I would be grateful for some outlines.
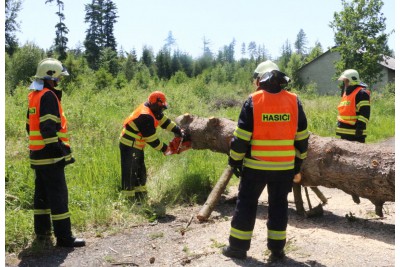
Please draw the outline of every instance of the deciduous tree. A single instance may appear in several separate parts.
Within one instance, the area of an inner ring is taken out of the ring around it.
[[[19,0],[6,0],[5,3],[5,52],[10,55],[12,55],[18,47],[18,42],[17,38],[15,34],[16,31],[19,30],[20,26],[17,20],[18,13],[21,9],[21,1]]]
[[[346,69],[356,69],[359,73],[361,78],[371,86],[382,79],[381,68],[378,63],[384,60],[384,55],[389,55],[390,53],[387,43],[389,34],[385,33],[386,25],[385,23],[386,19],[381,11],[383,4],[383,0],[356,0],[348,1],[342,0],[343,10],[339,12],[335,12],[333,21],[329,25],[335,32],[334,38],[336,46],[333,51],[338,51],[341,55],[341,59],[335,65],[337,71],[337,75]]]

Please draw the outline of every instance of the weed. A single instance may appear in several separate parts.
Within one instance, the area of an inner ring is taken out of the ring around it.
[[[155,239],[164,237],[164,233],[160,232],[155,232],[157,233],[151,233],[149,236],[150,239],[153,240]]]
[[[355,214],[351,212],[349,212],[349,213],[345,215],[345,218],[350,222],[354,222],[358,220],[357,216],[356,218],[355,215]]]
[[[214,248],[221,248],[225,246],[226,246],[226,244],[218,242],[217,240],[213,239],[211,239],[212,242],[211,247]]]

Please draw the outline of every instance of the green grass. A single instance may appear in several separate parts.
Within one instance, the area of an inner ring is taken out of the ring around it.
[[[140,206],[134,205],[120,195],[120,167],[118,139],[123,121],[139,103],[143,102],[152,90],[140,88],[133,82],[121,89],[114,89],[95,91],[91,83],[83,84],[78,88],[72,88],[64,94],[62,102],[69,124],[73,154],[77,162],[66,167],[66,177],[69,190],[71,217],[74,233],[89,231],[95,236],[101,236],[106,232],[116,232],[123,228],[164,216],[167,208],[177,205],[185,205],[193,203],[203,203],[228,162],[226,155],[204,150],[190,150],[179,155],[165,156],[149,147],[145,148],[145,161],[148,173],[148,186],[150,199],[147,204]],[[6,246],[5,250],[9,252],[18,251],[29,245],[33,238],[33,189],[34,171],[29,167],[28,140],[25,128],[27,97],[27,87],[18,87],[13,96],[5,95],[6,111],[5,126],[6,142],[5,161]],[[253,89],[250,85],[242,87],[236,85],[206,84],[201,79],[189,79],[185,84],[175,84],[164,82],[158,84],[151,82],[149,87],[166,92],[169,109],[164,113],[172,119],[184,113],[188,113],[204,117],[225,117],[236,121],[242,104]],[[335,137],[334,132],[336,122],[336,107],[340,97],[324,97],[308,96],[299,94],[308,118],[310,131],[318,135]],[[394,98],[374,95],[372,99],[372,111],[367,142],[374,142],[394,136]],[[174,135],[160,130],[160,138],[167,143]],[[236,179],[231,183],[237,183]]]

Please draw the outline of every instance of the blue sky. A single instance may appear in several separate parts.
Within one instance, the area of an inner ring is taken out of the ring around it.
[[[188,53],[194,57],[200,56],[202,52],[202,41],[204,37],[210,41],[210,48],[214,52],[231,43],[234,38],[237,44],[235,48],[238,56],[243,42],[247,44],[252,41],[265,46],[271,56],[275,58],[281,54],[281,47],[288,39],[292,46],[299,31],[303,29],[307,37],[309,47],[313,47],[317,40],[322,44],[324,50],[334,45],[333,39],[334,35],[333,31],[328,25],[333,19],[333,13],[342,9],[341,0],[305,0],[301,1],[289,0],[274,1],[260,0],[241,0],[233,1],[219,0],[215,1],[209,0],[198,1],[184,0],[175,0],[171,1],[159,0],[146,1],[142,0],[113,0],[118,9],[118,21],[115,25],[114,33],[118,44],[118,50],[121,46],[127,52],[134,48],[140,57],[143,45],[149,45],[157,53],[164,44],[170,30],[180,50]],[[55,26],[58,20],[55,3],[45,5],[45,0],[23,0],[22,9],[19,13],[18,18],[21,28],[17,36],[21,45],[28,41],[35,43],[42,48],[48,49],[53,43],[55,36]],[[85,10],[84,6],[92,1],[64,0],[65,23],[69,30],[68,37],[68,48],[75,48],[79,42],[83,43],[88,25],[84,23]],[[387,20],[386,32],[390,32],[395,26],[395,0],[384,0],[384,6],[382,10]],[[389,41],[390,48],[395,50],[394,34]]]

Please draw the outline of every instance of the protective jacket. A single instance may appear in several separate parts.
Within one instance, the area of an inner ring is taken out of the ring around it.
[[[343,137],[349,136],[350,137],[356,137],[356,128],[363,139],[367,134],[366,126],[369,121],[370,113],[370,97],[368,91],[366,91],[364,87],[360,86],[353,86],[346,89],[338,106],[338,116],[337,118],[338,122],[336,130],[336,134]]]
[[[175,133],[179,133],[179,129],[173,121],[172,121],[162,113],[158,114],[154,114],[149,107],[147,103],[143,103],[128,116],[125,120],[123,124],[123,128],[120,137],[120,143],[126,146],[133,147],[141,150],[148,144],[155,149],[163,152],[167,149],[167,145],[161,142],[158,137],[155,129],[159,126],[162,128]]]
[[[282,90],[278,93],[271,93],[264,90],[258,90],[250,96],[243,106],[241,113],[239,117],[238,125],[234,132],[234,137],[231,144],[230,157],[235,160],[240,161],[244,159],[243,165],[246,167],[259,170],[290,170],[294,169],[297,174],[300,170],[302,160],[307,156],[308,140],[309,134],[307,128],[307,121],[300,102],[295,94]],[[252,147],[248,150],[249,145]]]
[[[39,91],[33,91],[28,95],[29,105],[27,115],[27,123],[26,128],[29,135],[30,163],[32,168],[44,168],[48,166],[57,165],[63,166],[63,165],[74,162],[71,153],[71,152],[67,126],[67,120],[64,114],[59,98],[53,90],[46,88]]]
[[[258,199],[267,185],[268,191],[268,234],[267,245],[270,250],[282,250],[286,242],[286,232],[288,217],[288,208],[287,195],[291,191],[294,174],[299,173],[302,162],[307,154],[309,133],[307,129],[307,120],[298,97],[294,94],[278,88],[271,88],[271,91],[260,89],[251,94],[243,106],[239,116],[238,125],[234,132],[234,136],[231,143],[230,158],[230,163],[240,166],[243,159],[243,169],[239,187],[239,193],[234,216],[232,220],[229,240],[230,246],[245,251],[249,250],[255,224]]]

